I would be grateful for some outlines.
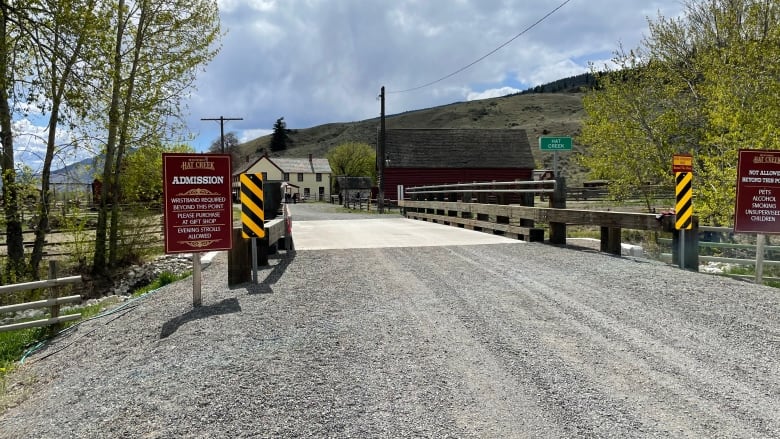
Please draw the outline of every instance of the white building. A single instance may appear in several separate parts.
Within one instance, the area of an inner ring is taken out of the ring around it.
[[[303,200],[330,200],[331,177],[332,173],[328,160],[323,158],[313,158],[311,154],[306,158],[273,158],[263,155],[243,169],[233,173],[233,190],[236,195],[240,189],[240,174],[244,173],[253,174],[262,174],[264,181],[280,181],[286,183],[286,191],[290,196],[294,195]]]

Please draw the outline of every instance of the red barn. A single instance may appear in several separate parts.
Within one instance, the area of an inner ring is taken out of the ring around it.
[[[395,200],[397,196],[397,185],[407,187],[444,184],[498,181],[531,180],[535,165],[525,129],[387,129],[385,139],[384,197],[388,200]]]

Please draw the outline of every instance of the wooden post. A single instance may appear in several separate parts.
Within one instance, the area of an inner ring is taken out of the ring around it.
[[[600,245],[600,251],[616,255],[621,255],[621,246],[622,242],[621,237],[622,233],[622,229],[618,227],[607,227],[601,226]]]
[[[698,271],[699,260],[698,247],[698,218],[694,216],[692,229],[688,230],[683,234],[678,230],[673,230],[672,245],[672,263],[679,266],[680,268],[692,271]],[[684,250],[683,261],[681,264],[680,245],[681,235],[683,235],[683,240]]]
[[[199,252],[192,252],[193,272],[193,307],[200,307],[202,304],[201,286],[202,284],[202,274],[200,258],[201,256]]]
[[[57,279],[58,272],[57,261],[55,260],[49,260],[49,264],[48,279],[51,280]],[[55,304],[50,307],[50,318],[54,319],[60,316],[60,304]],[[49,327],[49,333],[52,335],[56,333],[61,329],[62,325],[61,323],[55,323]],[[58,297],[57,288],[55,287],[49,287],[49,298],[54,299]]]
[[[565,177],[557,177],[555,191],[550,200],[550,207],[564,209],[566,208],[566,182]],[[566,223],[556,223],[550,222],[550,243],[557,245],[566,245]]]
[[[763,284],[763,273],[765,253],[765,234],[757,234],[756,239],[756,254],[755,277],[755,284]]]
[[[232,232],[233,234],[232,240],[234,245],[228,253],[228,285],[232,287],[239,284],[251,281],[251,263],[249,243],[249,239],[242,238],[242,227],[235,227]]]

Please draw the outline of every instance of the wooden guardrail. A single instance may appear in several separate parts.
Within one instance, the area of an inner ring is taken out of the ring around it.
[[[444,224],[461,226],[465,228],[493,232],[498,231],[520,239],[532,241],[541,241],[545,237],[538,235],[545,230],[529,226],[520,226],[522,220],[552,224],[600,226],[601,230],[600,240],[601,251],[620,255],[621,233],[623,229],[645,230],[669,232],[670,219],[658,218],[655,214],[627,213],[608,211],[565,209],[489,204],[454,202],[403,200],[399,202],[408,218],[426,220]],[[551,239],[552,244],[565,244],[565,242],[556,242]]]
[[[4,306],[0,307],[0,313],[6,313],[48,307],[50,316],[49,318],[0,326],[0,332],[37,327],[50,326],[58,327],[61,323],[80,319],[82,314],[75,314],[59,316],[61,304],[81,302],[81,295],[73,295],[65,297],[57,297],[56,288],[62,286],[83,283],[83,279],[80,275],[61,278],[57,278],[57,266],[56,261],[49,261],[49,279],[45,280],[0,286],[0,295],[42,288],[49,288],[49,299]]]
[[[698,239],[696,229],[682,235],[674,230],[674,215],[663,215],[623,212],[571,209],[566,209],[566,189],[565,178],[553,180],[470,183],[409,188],[404,191],[412,199],[398,200],[407,217],[506,235],[529,241],[544,241],[545,229],[535,227],[536,223],[547,223],[549,232],[549,243],[557,245],[566,245],[566,225],[587,225],[600,227],[600,250],[611,254],[620,255],[622,229],[642,230],[673,233],[673,260],[677,258],[679,248],[678,239],[683,236],[685,249],[682,267],[693,270],[698,270]],[[534,207],[534,196],[540,194],[549,195],[549,207]],[[699,225],[694,220],[694,229]]]
[[[264,224],[265,234],[264,238],[257,239],[258,250],[257,255],[258,265],[263,266],[269,265],[268,255],[280,248],[288,250],[293,250],[292,233],[292,218],[287,207],[283,206],[283,217],[270,220]],[[250,281],[252,268],[251,239],[242,238],[242,227],[233,227],[233,247],[228,253],[228,285],[232,286]]]

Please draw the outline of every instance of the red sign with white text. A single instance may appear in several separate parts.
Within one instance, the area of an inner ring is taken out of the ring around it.
[[[163,158],[165,241],[165,253],[179,253],[227,250],[232,247],[231,155],[221,154],[198,154],[164,153]]]
[[[740,233],[754,233],[769,234],[780,233],[780,210],[778,200],[780,196],[780,151],[772,150],[739,150],[735,221],[734,231]]]

